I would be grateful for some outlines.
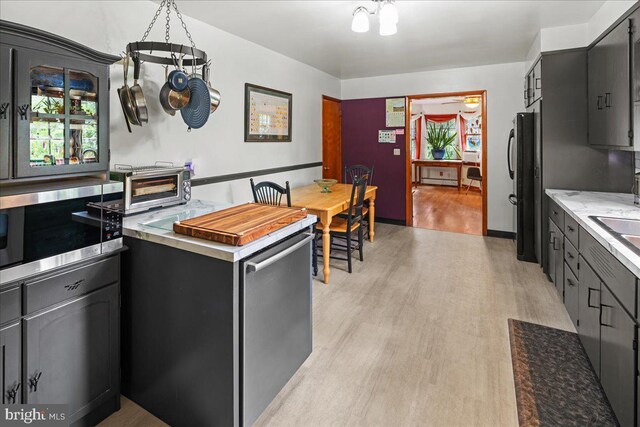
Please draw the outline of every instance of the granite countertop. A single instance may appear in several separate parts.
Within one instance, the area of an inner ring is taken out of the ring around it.
[[[229,203],[221,203],[198,200],[191,200],[188,204],[146,212],[125,217],[123,221],[123,232],[124,236],[141,239],[232,262],[238,261],[251,255],[299,231],[307,228],[316,222],[316,216],[310,214],[304,219],[277,230],[261,238],[242,246],[233,246],[178,234],[172,231],[173,222],[198,216],[230,207]]]
[[[640,277],[640,256],[617,239],[589,217],[598,216],[633,219],[640,220],[640,208],[634,204],[634,196],[629,194],[546,189],[546,193],[591,235],[610,252],[628,269],[637,277]]]

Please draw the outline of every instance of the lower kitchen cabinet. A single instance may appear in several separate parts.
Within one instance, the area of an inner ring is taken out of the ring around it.
[[[558,293],[562,298],[564,288],[563,259],[564,255],[563,250],[563,244],[564,236],[560,229],[550,217],[548,218],[549,234],[549,241],[548,272],[549,276],[555,285]]]
[[[604,390],[621,426],[635,426],[635,405],[636,397],[635,390],[636,366],[636,345],[637,335],[635,322],[622,307],[604,283],[601,289],[601,334],[600,379]]]
[[[24,318],[25,403],[68,404],[68,416],[71,423],[78,420],[96,409],[119,393],[119,291],[117,283],[106,287],[45,311]]]
[[[579,289],[580,285],[578,279],[566,262],[564,264],[564,304],[575,327],[578,329],[579,325]]]
[[[21,323],[19,319],[14,322],[0,328],[0,350],[1,366],[2,404],[18,404],[22,402],[21,363]]]
[[[601,284],[600,280],[596,274],[582,257],[580,257],[580,275],[579,300],[579,326],[578,331],[580,339],[596,374],[600,377],[600,300]]]

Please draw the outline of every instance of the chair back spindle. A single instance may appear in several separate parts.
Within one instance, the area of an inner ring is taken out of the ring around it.
[[[349,208],[347,212],[347,216],[348,230],[351,230],[351,225],[361,221],[365,195],[368,182],[370,178],[368,174],[364,174],[354,178],[351,194]]]
[[[369,168],[363,165],[355,165],[351,166],[344,166],[344,177],[343,179],[344,183],[355,182],[355,179],[366,174],[369,176],[368,185],[372,185],[374,167]]]
[[[282,197],[286,195],[286,202],[288,207],[291,207],[291,199],[289,182],[287,180],[284,187],[283,187],[274,182],[266,181],[255,184],[252,177],[250,181],[255,204],[256,203],[278,206],[280,206],[282,201]]]

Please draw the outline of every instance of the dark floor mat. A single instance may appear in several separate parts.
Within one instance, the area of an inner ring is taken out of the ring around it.
[[[519,423],[520,427],[539,426],[614,426],[619,425],[584,350],[577,334],[526,322],[508,319]]]

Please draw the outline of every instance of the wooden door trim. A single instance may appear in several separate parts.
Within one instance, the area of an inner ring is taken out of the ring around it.
[[[322,95],[322,128],[321,142],[322,160],[322,177],[324,177],[324,168],[325,164],[324,153],[324,123],[325,119],[324,114],[324,102],[325,100],[338,103],[340,106],[340,142],[338,145],[338,161],[339,165],[338,176],[338,181],[341,182],[342,180],[342,169],[343,165],[342,152],[342,100],[326,95]]]
[[[430,98],[437,98],[453,96],[467,96],[478,95],[482,97],[482,115],[483,119],[482,124],[483,128],[482,137],[482,199],[482,235],[487,236],[487,183],[488,179],[487,170],[487,137],[488,133],[487,104],[487,90],[473,90],[468,91],[437,93],[428,94],[410,95],[405,98],[405,136],[405,162],[406,166],[405,177],[405,201],[406,213],[405,218],[407,226],[413,226],[413,207],[412,184],[412,173],[410,145],[411,100]]]

